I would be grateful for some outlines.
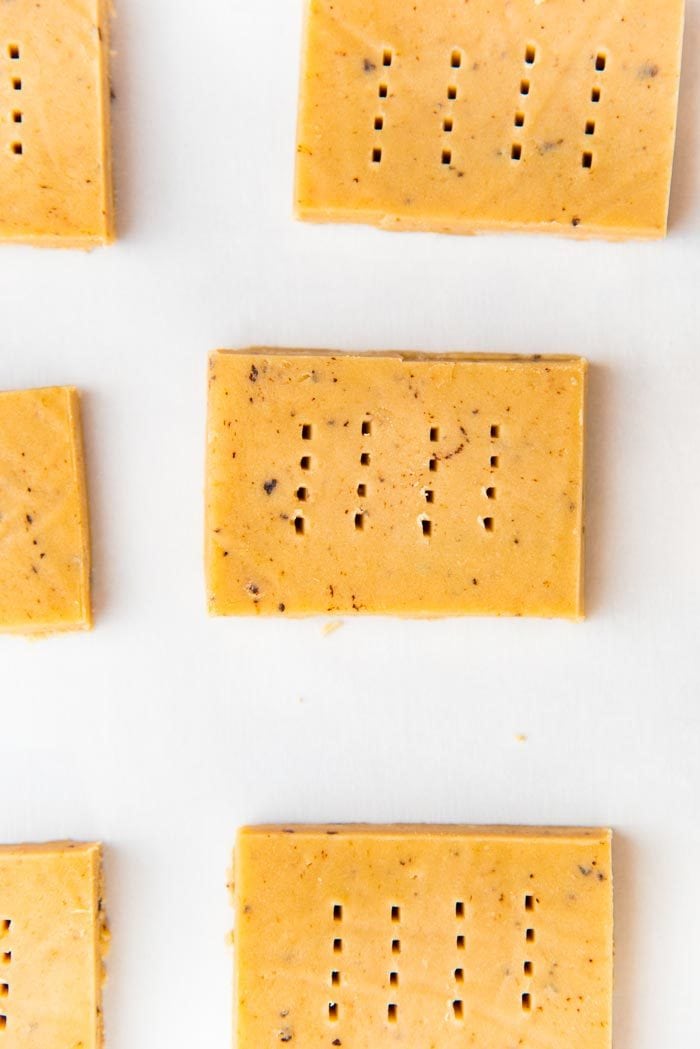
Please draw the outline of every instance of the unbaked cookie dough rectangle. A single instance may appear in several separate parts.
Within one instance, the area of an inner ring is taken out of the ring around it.
[[[62,842],[43,845],[0,846],[0,1044],[3,1049],[101,1049],[103,1042],[102,1003],[103,961],[108,941],[103,901],[101,847],[97,844]]]
[[[285,615],[374,613],[425,616],[476,614],[558,616],[578,619],[582,614],[583,449],[586,362],[579,358],[532,358],[450,355],[344,354],[258,350],[246,352],[217,351],[210,357],[206,509],[206,563],[209,609],[215,615]]]
[[[89,629],[92,624],[90,588],[90,538],[78,391],[72,387],[53,387],[0,393],[0,632],[40,634]]]
[[[0,4],[0,241],[22,242],[43,246],[87,248],[114,240],[109,107],[110,95],[108,66],[109,0],[14,0]]]
[[[238,835],[235,864],[236,1049],[275,1049],[282,1041],[312,1049],[388,1049],[393,1046],[496,1049],[513,1046],[523,1049],[610,1049],[612,1024],[613,926],[611,834],[607,829],[527,827],[285,825],[247,828]]]
[[[515,230],[561,233],[579,237],[654,238],[665,234],[673,158],[683,30],[684,0],[511,0],[503,5],[484,0],[430,0],[377,3],[372,0],[307,0],[297,151],[296,209],[299,217],[313,221],[364,222],[392,230],[428,230],[456,233]]]

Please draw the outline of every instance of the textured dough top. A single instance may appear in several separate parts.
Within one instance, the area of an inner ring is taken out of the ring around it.
[[[517,229],[614,238],[657,237],[665,233],[674,145],[683,22],[683,0],[511,0],[507,3],[479,0],[307,0],[307,22],[299,121],[296,207],[300,217],[320,221],[370,222],[391,229],[426,229],[450,232]]]
[[[210,363],[207,489],[207,561],[210,610],[216,614],[260,614],[369,613],[417,615],[500,614],[578,617],[582,614],[581,579],[585,362],[579,359],[323,354],[258,352],[213,354]]]
[[[609,1049],[611,1042],[613,912],[610,831],[588,829],[441,827],[309,827],[295,825],[245,829],[238,837],[235,866],[238,1049],[274,1049],[281,1041],[311,1049],[386,1049],[398,1045],[431,1049],[511,1049]]]
[[[113,240],[113,215],[109,121],[108,36],[108,0],[13,0],[0,4],[0,240],[21,241],[39,245],[88,247]]]
[[[3,1049],[97,1049],[102,1046],[101,991],[103,980],[103,958],[107,942],[102,895],[101,846],[66,842],[47,845],[4,846],[0,850],[0,1044]]]
[[[0,632],[47,633],[91,627],[89,530],[78,395],[74,387],[53,388],[0,392]]]

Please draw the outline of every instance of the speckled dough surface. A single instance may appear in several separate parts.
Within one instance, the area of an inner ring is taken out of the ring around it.
[[[472,613],[579,617],[582,613],[581,574],[585,362],[578,358],[414,357],[257,351],[241,353],[223,351],[211,355],[207,473],[206,557],[210,611],[220,615],[264,614],[385,613],[423,616]]]
[[[108,42],[109,16],[108,0],[14,0],[0,3],[0,240],[64,247],[90,247],[114,239],[109,112]]]
[[[0,631],[47,633],[91,627],[89,531],[78,395],[74,388],[60,387],[0,393]]]
[[[40,845],[0,846],[0,1044],[3,1049],[102,1049],[103,1033],[101,1001],[104,977],[103,958],[109,945],[103,903],[101,848],[98,844],[63,843]]]
[[[237,1049],[275,1049],[283,1042],[309,1049],[386,1049],[393,1046],[429,1049],[611,1049],[613,933],[611,839],[609,830],[536,828],[293,826],[249,828],[239,835],[235,859]]]
[[[665,233],[674,145],[683,22],[683,0],[511,0],[507,3],[476,0],[308,0],[298,136],[296,207],[301,218],[319,221],[369,222],[390,229],[424,229],[458,233],[519,229],[613,238],[658,237]]]

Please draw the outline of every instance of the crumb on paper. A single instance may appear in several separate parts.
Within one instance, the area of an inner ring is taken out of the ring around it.
[[[521,733],[517,733],[515,736],[515,740],[519,743],[523,743],[527,742],[528,738],[527,734]]]
[[[322,632],[323,636],[330,636],[344,626],[344,620],[340,619],[341,620],[332,620],[323,625]]]

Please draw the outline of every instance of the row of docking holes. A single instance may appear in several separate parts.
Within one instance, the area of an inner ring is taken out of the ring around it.
[[[522,102],[515,113],[514,124],[515,129],[522,129],[526,122],[525,101],[530,94],[531,86],[531,79],[526,76],[521,79],[519,92]],[[534,45],[530,44],[525,48],[524,64],[529,67],[533,67],[536,61],[537,53]],[[607,55],[600,50],[595,56],[594,63],[596,73],[601,73],[605,71],[607,64]],[[514,141],[511,147],[511,159],[516,162],[521,160],[523,153],[522,142]],[[584,149],[582,153],[582,168],[589,170],[593,167],[593,152],[589,149]],[[595,119],[586,119],[584,130],[584,135],[590,137],[594,136],[596,128]],[[601,97],[601,86],[596,83],[592,88],[590,97],[591,103],[596,104],[600,103]]]
[[[0,1034],[7,1029],[7,1013],[3,1002],[9,997],[10,989],[5,973],[6,968],[12,963],[12,951],[6,948],[3,942],[9,936],[12,924],[11,920],[7,919],[0,919]]]
[[[429,514],[421,513],[418,518],[418,525],[423,536],[428,539],[432,536],[432,520]],[[297,535],[304,535],[306,530],[306,520],[302,510],[298,508],[291,521]],[[360,532],[364,531],[366,515],[365,510],[359,509],[354,513],[354,526],[356,531]],[[296,489],[296,497],[299,503],[308,502],[310,492],[307,484],[303,483]],[[489,515],[479,517],[479,523],[486,532],[494,532],[494,517]],[[422,495],[426,503],[433,505],[435,501],[435,486],[427,486],[422,489]],[[366,499],[368,495],[368,484],[364,479],[357,484],[356,491],[358,499]],[[313,426],[307,423],[301,425],[301,437],[305,442],[313,439]],[[300,470],[306,472],[311,469],[312,461],[310,455],[302,455],[299,461]],[[371,452],[362,450],[359,461],[361,468],[368,468],[371,463]],[[432,473],[437,472],[440,459],[437,454],[432,454],[428,461],[428,470]],[[496,487],[490,484],[483,489],[484,497],[489,500],[496,500]],[[367,438],[372,434],[371,421],[366,420],[361,423],[361,436]],[[439,427],[431,426],[429,432],[429,441],[436,444],[440,438]],[[491,424],[489,433],[492,442],[500,438],[500,427],[496,424]],[[489,458],[489,467],[492,472],[499,467],[499,455],[491,454]]]
[[[454,130],[454,114],[450,111],[443,119],[442,126],[442,130],[445,135],[451,135]],[[462,65],[462,52],[456,49],[452,51],[450,62],[450,69],[455,70],[460,69]],[[452,162],[452,149],[445,143],[442,150],[441,159],[442,164],[449,167]],[[447,98],[448,104],[456,101],[458,94],[458,88],[456,83],[450,82],[447,89]]]
[[[381,101],[380,104],[381,112],[377,112],[374,118],[374,130],[376,134],[375,140],[372,151],[372,162],[375,164],[380,164],[382,160],[381,133],[384,129],[386,117],[384,102],[388,97],[388,73],[384,72],[378,87],[378,97]],[[385,47],[382,57],[382,68],[386,71],[392,66],[393,60],[393,53],[391,49]],[[368,63],[367,68],[372,68],[372,64]]]
[[[458,1022],[464,1019],[464,1000],[460,993],[464,982],[464,967],[458,964],[452,971],[456,994],[451,1003],[453,1018]],[[466,915],[463,901],[459,900],[455,902],[455,918],[458,924],[458,930],[455,936],[455,947],[458,952],[466,951],[466,937],[460,924]],[[331,1022],[338,1022],[340,1015],[339,1003],[337,999],[328,1002],[328,1017]],[[532,1008],[532,994],[530,990],[520,993],[520,1008],[525,1012],[530,1012]],[[387,1020],[391,1023],[397,1022],[399,1005],[395,1000],[387,1003]],[[399,988],[398,959],[388,974],[390,988]],[[393,925],[398,925],[401,920],[401,907],[393,903],[390,908],[390,920]],[[341,987],[341,969],[334,966],[331,972],[331,988]],[[391,954],[395,957],[401,954],[401,938],[395,934],[391,939]],[[535,910],[535,896],[528,894],[524,898],[524,909],[528,916]],[[334,956],[343,953],[343,936],[333,936],[332,947]],[[343,906],[334,903],[332,912],[335,925],[343,922]],[[527,946],[535,942],[535,929],[529,924],[525,931],[526,954],[529,953]],[[531,979],[534,969],[532,961],[526,958],[523,963],[523,976]]]
[[[21,75],[17,72],[13,72],[10,81],[11,87],[13,92],[21,92],[23,88]],[[19,45],[15,44],[10,44],[7,51],[10,62],[19,62],[21,57]],[[10,145],[11,153],[17,156],[23,155],[24,150],[23,143],[18,138],[14,138]],[[12,109],[11,117],[13,124],[20,125],[23,123],[24,117],[22,110],[17,106]]]

